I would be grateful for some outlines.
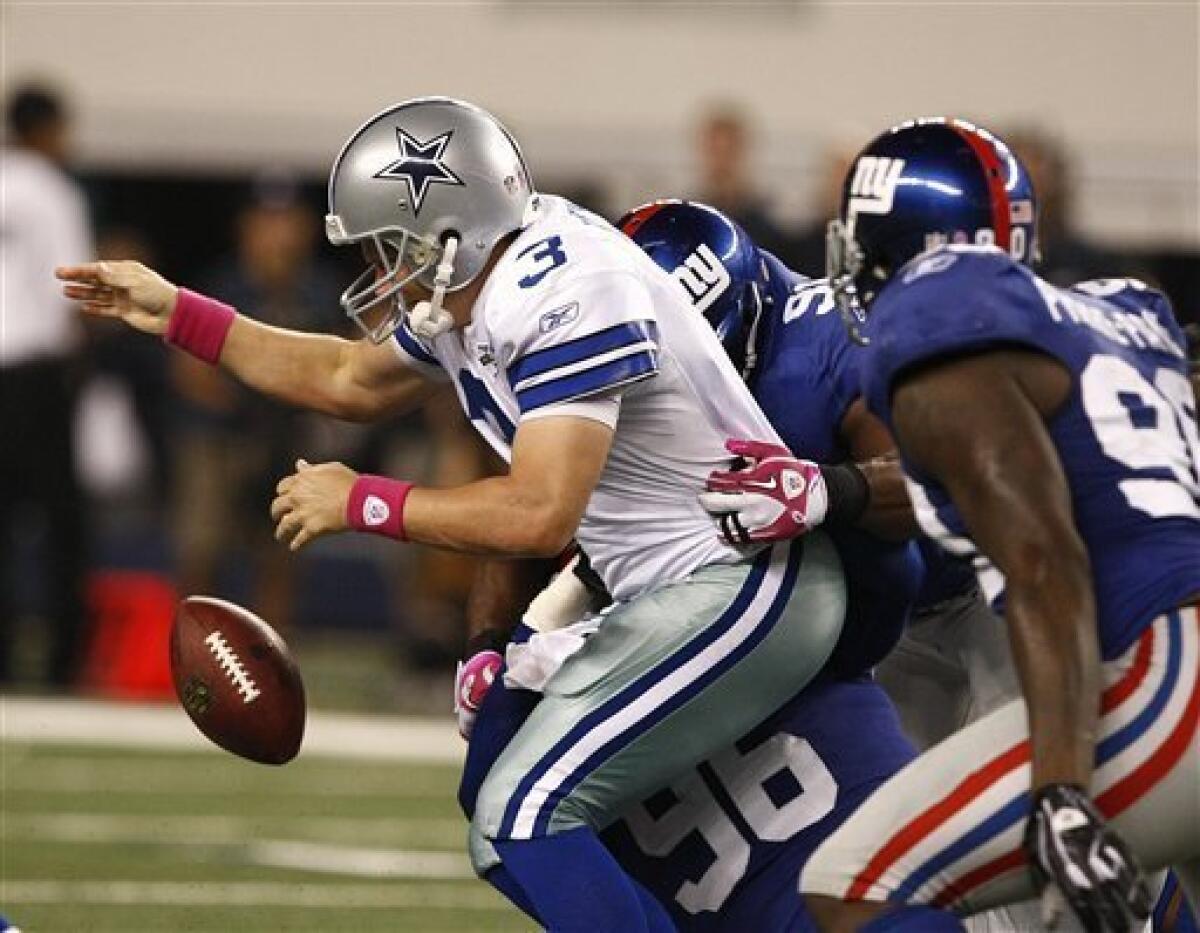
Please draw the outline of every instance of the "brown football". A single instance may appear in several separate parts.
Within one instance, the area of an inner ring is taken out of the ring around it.
[[[170,642],[171,667],[175,690],[184,709],[202,733],[219,746],[242,757],[265,764],[282,765],[295,757],[301,747],[306,717],[305,691],[299,670],[285,643],[270,626],[246,609],[224,600],[194,595],[183,600],[176,611]]]

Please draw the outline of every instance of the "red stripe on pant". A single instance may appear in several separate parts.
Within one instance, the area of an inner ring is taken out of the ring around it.
[[[1024,740],[990,761],[979,770],[969,775],[944,798],[918,815],[893,835],[854,879],[844,895],[845,900],[861,900],[882,875],[903,856],[988,789],[1012,771],[1030,761],[1029,740]],[[1101,709],[1110,712],[1135,692],[1146,676],[1153,647],[1153,626],[1149,626],[1140,637],[1138,651],[1130,668],[1117,683],[1105,690],[1101,698]]]
[[[1097,806],[1106,819],[1112,819],[1127,809],[1152,789],[1178,762],[1193,739],[1200,722],[1200,666],[1198,666],[1191,696],[1176,726],[1155,752],[1129,775],[1095,798]],[[1022,849],[1011,851],[973,870],[948,886],[933,899],[934,906],[945,907],[959,900],[976,888],[1009,871],[1024,867],[1028,862]],[[1200,629],[1200,612],[1195,621]],[[1140,645],[1138,657],[1142,655]]]

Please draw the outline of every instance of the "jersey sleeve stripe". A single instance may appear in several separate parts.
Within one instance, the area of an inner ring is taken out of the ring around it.
[[[651,350],[642,350],[608,362],[559,378],[539,384],[516,394],[522,414],[550,405],[582,398],[652,376],[658,372],[658,354]]]
[[[416,338],[408,329],[407,324],[402,324],[394,333],[395,340],[405,352],[419,362],[431,367],[441,368],[438,361]]]
[[[633,356],[640,352],[657,353],[658,348],[656,343],[650,340],[645,340],[640,342],[619,347],[613,350],[588,357],[576,363],[556,368],[524,379],[512,386],[513,391],[519,394],[540,385],[570,376],[628,356]]]
[[[649,341],[657,345],[657,332],[653,321],[635,321],[623,323],[550,347],[527,354],[508,367],[509,383],[514,386],[532,377],[581,362],[589,358],[621,347]]]

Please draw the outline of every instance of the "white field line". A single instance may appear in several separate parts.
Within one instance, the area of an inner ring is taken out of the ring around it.
[[[200,882],[137,882],[92,880],[68,882],[52,880],[7,881],[5,888],[6,906],[21,904],[160,906],[190,906],[334,908],[338,910],[420,908],[441,910],[512,911],[510,906],[484,884],[423,883],[411,885],[321,883],[307,884],[263,882],[204,883]]]
[[[2,838],[14,841],[83,844],[218,845],[242,845],[257,836],[278,834],[329,843],[343,842],[415,845],[459,852],[464,844],[467,826],[465,820],[448,819],[308,818],[241,818],[224,816],[122,814],[41,812],[8,814]]]
[[[81,757],[27,758],[10,746],[7,755],[6,786],[9,791],[70,794],[116,794],[188,796],[227,796],[241,798],[265,795],[273,797],[316,796],[375,797],[405,799],[445,799],[454,789],[454,782],[443,775],[417,776],[405,772],[383,773],[329,768],[316,775],[309,772],[296,773],[287,769],[255,772],[255,777],[269,776],[269,781],[241,781],[230,776],[215,781],[211,772],[197,766],[193,759],[138,761],[135,766],[125,759],[109,760]]]
[[[466,880],[476,878],[467,858],[460,854],[444,852],[348,847],[299,842],[267,841],[247,845],[247,857],[250,862],[263,866],[344,875],[379,878],[419,878],[441,880]]]
[[[181,709],[174,705],[133,704],[86,700],[0,697],[0,741],[202,751],[216,749],[196,729]],[[459,737],[451,719],[363,716],[337,713],[311,712],[301,755],[392,761],[438,762],[460,764],[466,747]]]

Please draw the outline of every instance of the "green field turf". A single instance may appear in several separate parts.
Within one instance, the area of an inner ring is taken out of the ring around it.
[[[465,824],[453,799],[458,769],[451,765],[339,760],[305,755],[283,768],[264,768],[219,752],[170,752],[8,742],[0,743],[0,910],[25,933],[68,931],[476,931],[533,929],[518,913],[472,875],[464,854]]]

